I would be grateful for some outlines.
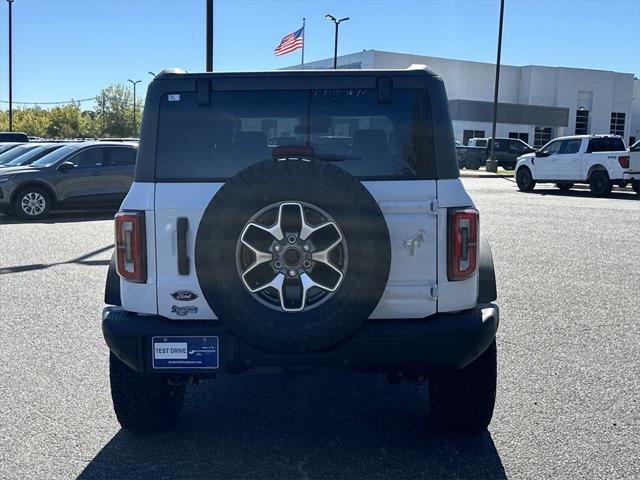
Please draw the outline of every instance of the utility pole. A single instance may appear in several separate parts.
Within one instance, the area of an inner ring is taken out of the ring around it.
[[[334,52],[334,58],[333,69],[337,69],[337,58],[338,40],[338,36],[339,24],[344,21],[348,21],[350,17],[346,17],[338,20],[333,16],[328,14],[324,16],[335,24],[335,29]]]
[[[13,116],[12,93],[12,8],[13,0],[7,0],[8,4],[8,33],[9,37],[8,42],[8,72],[9,102],[8,123],[9,131],[13,131]]]
[[[493,115],[492,133],[490,153],[490,157],[486,164],[486,170],[495,173],[497,172],[497,162],[495,159],[495,141],[496,137],[497,115],[498,104],[499,82],[500,69],[502,36],[503,26],[504,0],[500,0],[499,32],[498,36],[497,57],[496,65],[495,84],[494,96]]]
[[[214,9],[213,4],[213,0],[206,0],[206,72],[213,72],[213,12]]]
[[[137,105],[136,104],[136,85],[142,81],[138,80],[134,81],[130,79],[128,79],[129,82],[133,84],[133,137],[136,137],[137,131],[136,110]]]
[[[105,94],[103,91],[102,96],[102,137],[105,138],[106,132],[106,103]]]
[[[304,53],[306,37],[306,18],[303,18],[303,24],[302,28],[303,32],[303,40],[301,52],[301,69],[304,69]]]

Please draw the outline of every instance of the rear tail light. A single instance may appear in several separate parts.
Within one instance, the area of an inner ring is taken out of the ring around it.
[[[629,168],[630,161],[630,157],[628,156],[619,156],[618,159],[618,161],[621,167],[627,169],[625,168]]]
[[[117,273],[124,279],[134,282],[146,282],[147,276],[146,253],[145,214],[144,211],[126,212],[118,212],[115,217],[116,259],[116,263]]]
[[[478,226],[479,220],[478,211],[472,208],[466,208],[462,209],[450,209],[448,219],[448,277],[449,281],[463,280],[469,277],[475,273],[477,265],[478,239]]]

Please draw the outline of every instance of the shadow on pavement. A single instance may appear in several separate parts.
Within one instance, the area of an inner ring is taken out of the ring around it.
[[[327,371],[313,375],[293,378],[240,376],[214,379],[189,389],[184,412],[178,427],[171,432],[151,435],[137,435],[121,430],[106,444],[80,475],[80,479],[113,478],[319,478],[507,478],[489,432],[471,436],[438,433],[427,426],[428,417],[427,394],[424,387],[405,384],[389,386],[381,375],[361,375],[340,371]]]
[[[544,188],[536,187],[533,191],[528,193],[541,195],[562,196],[566,197],[589,198],[593,198],[597,199],[600,198],[604,200],[608,199],[631,200],[639,200],[640,196],[631,190],[625,191],[615,190],[609,195],[602,197],[598,197],[592,193],[587,189],[574,189],[564,192],[556,188],[550,186],[549,188]]]
[[[98,266],[109,265],[110,260],[90,260],[90,258],[99,254],[113,249],[114,245],[111,244],[67,261],[44,264],[33,264],[8,267],[0,267],[0,275],[37,270],[41,270],[56,266],[70,264],[78,264],[90,266]]]
[[[46,224],[69,223],[106,220],[113,220],[117,209],[105,209],[107,210],[89,211],[52,211],[46,218],[38,220],[26,220],[13,216],[0,214],[0,225],[23,224]]]

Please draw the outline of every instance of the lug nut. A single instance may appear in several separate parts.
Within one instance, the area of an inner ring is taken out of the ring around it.
[[[309,269],[311,266],[311,261],[307,260],[303,261],[303,264],[302,264],[304,268]]]
[[[296,242],[296,236],[294,235],[289,235],[287,239],[287,241],[291,244],[297,243]]]
[[[274,262],[274,267],[277,269],[281,269],[283,265],[282,261],[278,260]]]
[[[295,277],[297,275],[297,271],[294,269],[290,269],[288,272],[289,276],[291,277]]]

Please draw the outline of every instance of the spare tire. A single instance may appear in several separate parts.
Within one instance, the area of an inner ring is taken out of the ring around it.
[[[333,165],[311,159],[297,158],[265,161],[249,167],[232,177],[215,195],[206,209],[198,228],[194,258],[198,280],[205,299],[223,324],[232,332],[249,343],[262,349],[277,352],[301,352],[327,348],[347,338],[361,327],[378,304],[387,283],[391,259],[389,232],[382,213],[375,200],[357,179]]]

